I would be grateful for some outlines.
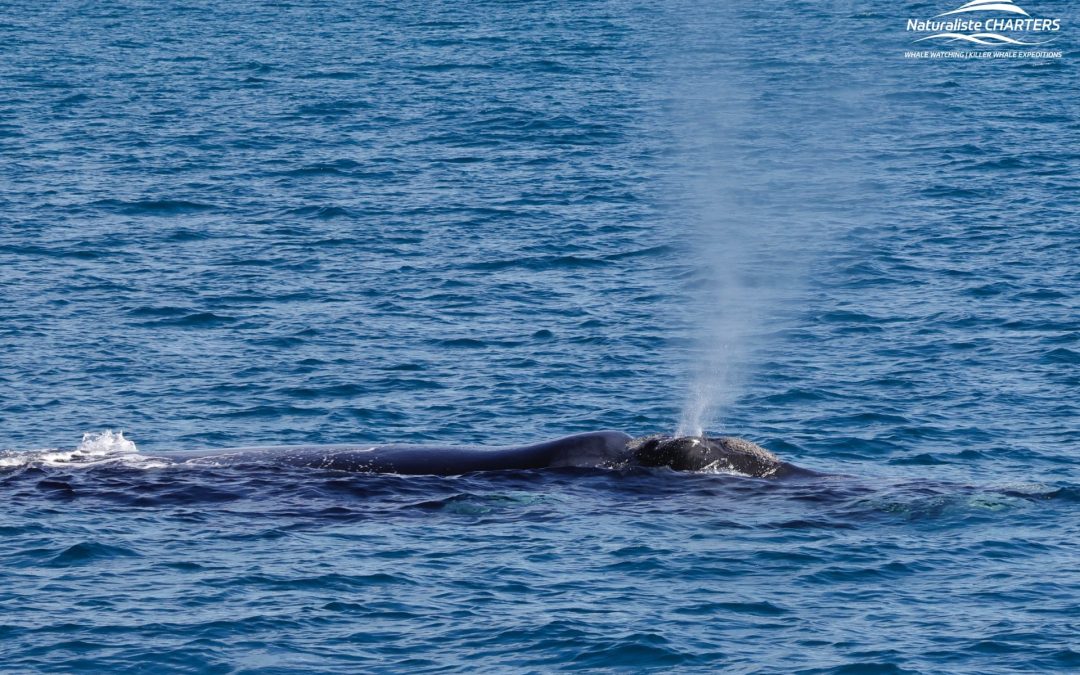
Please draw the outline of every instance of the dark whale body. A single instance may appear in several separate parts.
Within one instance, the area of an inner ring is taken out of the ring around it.
[[[533,445],[496,447],[397,445],[368,446],[356,445],[291,446],[240,449],[171,455],[194,463],[225,464],[269,463],[354,472],[442,475],[454,475],[482,471],[515,470],[567,467],[596,467],[611,466],[624,458],[630,436],[613,430],[579,434]]]
[[[212,465],[277,464],[353,472],[388,473],[408,475],[458,475],[472,472],[573,467],[585,468],[668,467],[680,471],[716,470],[757,477],[778,477],[806,471],[784,462],[767,450],[748,441],[732,437],[675,437],[655,435],[635,439],[619,431],[601,431],[574,435],[533,445],[500,447],[391,445],[373,446],[352,445],[288,446],[170,454],[170,459]]]
[[[678,471],[696,471],[711,470],[734,473],[755,477],[780,477],[798,474],[814,473],[783,461],[763,447],[738,437],[674,437],[662,435],[654,435],[631,440],[628,447],[636,463],[642,466],[666,466]]]

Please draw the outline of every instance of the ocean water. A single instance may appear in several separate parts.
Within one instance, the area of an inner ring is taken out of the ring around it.
[[[951,11],[953,4],[600,2],[240,2],[4,3],[0,21],[0,670],[8,672],[547,672],[563,670],[717,672],[1074,672],[1080,665],[1080,146],[1075,5],[1053,0],[1022,4],[1032,16],[1062,18],[1057,59],[909,59],[905,21]],[[546,470],[443,477],[348,474],[297,468],[185,467],[153,459],[177,450],[302,443],[520,444],[605,427],[635,434],[701,430],[745,436],[823,477],[783,480],[652,470]]]

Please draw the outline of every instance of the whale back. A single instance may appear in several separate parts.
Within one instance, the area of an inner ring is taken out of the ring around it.
[[[357,456],[342,455],[334,468],[348,464],[347,470],[411,474],[428,474],[451,475],[480,471],[517,470],[568,467],[593,468],[608,467],[625,460],[627,443],[632,437],[617,431],[602,431],[578,434],[532,445],[495,447],[377,446],[367,453]]]
[[[812,473],[783,461],[761,446],[737,437],[674,437],[660,434],[638,438],[616,431],[601,431],[578,434],[532,445],[494,447],[472,446],[368,445],[288,446],[171,453],[170,460],[216,465],[273,464],[356,472],[444,475],[457,475],[481,471],[524,470],[567,467],[592,468],[618,468],[627,466],[668,467],[677,471],[715,470],[755,477],[773,477]]]
[[[206,451],[170,454],[171,459],[204,464],[279,464],[341,471],[402,474],[455,475],[483,471],[542,469],[550,467],[610,467],[626,461],[629,435],[614,430],[579,434],[525,446],[486,447],[482,446],[356,445],[290,446],[239,448],[221,451]]]

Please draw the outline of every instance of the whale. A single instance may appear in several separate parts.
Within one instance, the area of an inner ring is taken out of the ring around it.
[[[736,437],[692,437],[657,434],[636,438],[619,431],[597,431],[577,434],[530,445],[498,446],[378,445],[307,445],[235,448],[222,450],[169,453],[168,460],[199,465],[223,465],[274,464],[359,473],[384,473],[406,475],[459,475],[478,472],[559,468],[666,468],[676,471],[710,471],[762,478],[776,478],[808,471],[783,461],[766,449],[750,441]]]
[[[667,467],[677,471],[711,471],[763,478],[814,474],[814,472],[784,461],[768,450],[743,438],[728,436],[711,437],[707,436],[671,436],[657,434],[633,439],[627,443],[627,452],[637,465],[648,467]]]
[[[254,447],[191,453],[169,453],[169,459],[183,459],[186,463],[224,465],[257,464],[281,464],[341,471],[411,475],[452,475],[488,471],[575,467],[584,468],[613,466],[625,458],[629,435],[614,430],[578,434],[540,443],[520,446],[447,446],[395,444],[385,445],[333,445]]]

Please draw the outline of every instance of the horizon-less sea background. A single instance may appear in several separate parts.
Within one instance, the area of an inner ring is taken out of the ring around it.
[[[533,2],[240,2],[3,3],[0,19],[0,669],[9,672],[487,672],[614,671],[869,673],[1075,672],[1080,666],[1080,302],[1080,149],[1075,4],[1051,0],[1021,4],[1032,16],[1061,18],[1060,59],[903,59],[912,42],[903,24],[955,8],[948,2],[643,3],[552,0]],[[354,475],[307,469],[191,468],[145,458],[178,450],[300,443],[518,444],[606,428],[641,434],[681,430],[742,435],[825,477],[789,481],[663,471],[548,470],[445,477]]]

